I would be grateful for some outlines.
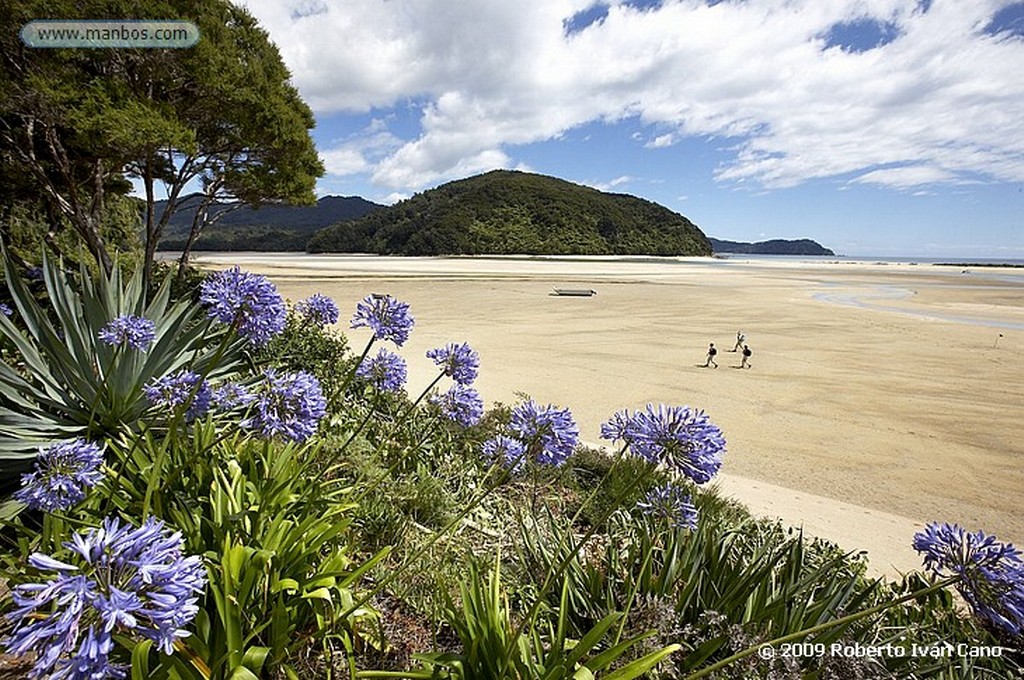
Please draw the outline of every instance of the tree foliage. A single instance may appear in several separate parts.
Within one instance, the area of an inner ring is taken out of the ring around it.
[[[0,39],[0,154],[21,166],[56,214],[65,217],[108,273],[112,264],[102,230],[104,204],[110,195],[129,192],[128,176],[140,179],[145,193],[144,230],[144,273],[148,281],[158,240],[186,187],[199,186],[206,202],[196,213],[188,241],[189,247],[205,226],[236,205],[282,202],[313,203],[315,179],[324,171],[308,133],[315,123],[311,111],[301,100],[275,46],[248,12],[224,0],[161,0],[142,4],[125,0],[25,0],[4,14]],[[30,49],[18,41],[18,30],[31,19],[181,19],[197,24],[201,40],[191,49]],[[157,185],[162,184],[167,200],[157,212]],[[210,205],[227,200],[233,204],[210,213]]]
[[[711,247],[705,235],[687,218],[652,202],[628,195],[610,194],[547,176],[502,170],[442,185],[387,208],[380,209],[360,219],[330,227],[314,235],[309,244],[310,252],[367,252],[410,255],[467,254],[606,254],[711,255]]]

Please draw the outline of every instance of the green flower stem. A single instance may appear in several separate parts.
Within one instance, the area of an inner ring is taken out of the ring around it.
[[[213,357],[192,388],[188,397],[178,410],[177,409],[168,427],[167,433],[150,470],[141,515],[143,519],[148,517],[150,507],[167,451],[171,444],[176,438],[178,425],[211,371],[219,364],[232,340],[234,334],[230,331],[225,333]],[[211,325],[208,319],[206,328],[203,335],[204,339]],[[236,328],[239,315],[231,326],[232,331]]]
[[[491,471],[501,467],[495,463],[488,471],[481,483],[483,490],[468,502],[465,508],[440,531],[435,533],[432,537],[404,562],[394,569],[371,590],[342,613],[340,618],[345,619],[402,574],[439,540],[449,534],[468,514],[474,510],[485,497],[493,491],[493,487],[489,489],[485,483]],[[498,483],[504,482],[511,474],[511,470],[507,468]]]
[[[441,373],[425,388],[409,408],[399,414],[394,423],[393,431],[397,432],[406,419],[425,396],[440,381],[444,374]],[[384,473],[376,478],[369,488],[364,490],[359,494],[354,502],[358,502],[394,472],[400,464],[401,460],[394,462]],[[360,425],[339,450],[343,452],[358,433],[367,423],[372,416],[372,408]],[[386,444],[387,439],[383,439],[374,451],[373,456],[379,455]],[[332,472],[337,466],[332,466],[327,472]],[[418,442],[417,446],[425,441],[425,437]],[[364,481],[361,477],[356,484],[362,483]],[[428,425],[433,425],[436,419]],[[426,432],[430,432],[429,426]]]
[[[43,518],[42,528],[41,545],[45,546],[49,549],[56,546],[54,539],[58,542],[65,534],[65,527],[64,518],[54,513],[47,513]]]
[[[753,654],[762,649],[787,643],[842,625],[855,622],[881,612],[887,609],[907,601],[928,595],[944,588],[957,582],[960,577],[951,577],[930,586],[865,610],[836,619],[750,647],[716,663],[687,676],[684,680],[696,680],[728,666]]]
[[[393,463],[367,487],[361,490],[352,502],[357,504],[371,492],[392,475],[403,462],[401,457]],[[415,449],[424,442],[425,442],[432,432],[438,421],[435,416],[424,428],[425,433],[414,446]],[[372,455],[374,457],[381,453],[388,440],[384,438],[374,451]],[[361,478],[356,484],[356,486],[363,482]],[[396,421],[396,430],[399,424]]]
[[[368,410],[365,416],[356,428],[352,431],[347,439],[339,449],[339,454],[344,452],[355,438],[365,427],[374,415],[378,400],[374,400],[374,402]]]
[[[629,613],[632,609],[638,591],[640,586],[640,577],[633,580],[629,595],[620,624],[618,628],[613,642],[613,646],[618,644],[624,632],[625,627],[627,623]],[[653,554],[653,550],[646,552],[644,559],[639,572],[641,577],[649,565]]]
[[[599,483],[595,487],[579,507],[570,520],[570,526],[574,525],[579,518],[583,511],[587,506],[596,496],[600,490],[604,480],[608,478],[623,459],[625,453],[628,448],[629,444],[624,444],[618,451],[612,464]]]
[[[425,397],[440,381],[444,377],[444,373],[442,370],[420,394],[416,399],[409,407],[406,413],[403,417],[414,410],[422,401]]]
[[[346,376],[341,386],[340,393],[344,394],[354,377],[357,370],[369,353],[371,348],[376,341],[376,337],[373,335],[367,343],[359,358],[356,360]]]
[[[110,364],[105,370],[98,360],[95,364],[97,372],[102,374],[101,384],[97,389],[90,407],[90,414],[88,422],[86,426],[86,432],[91,433],[96,415],[102,395],[109,389],[109,377],[116,364],[123,345],[117,345],[114,349]]]
[[[554,582],[555,574],[562,574],[569,563],[596,532],[600,526],[615,512],[616,508],[613,504],[610,509],[599,521],[594,523],[575,546],[571,546],[569,553],[561,560],[556,568],[549,570],[533,604],[518,626],[505,649],[504,666],[508,666],[514,648],[526,625],[534,620],[542,602]],[[644,480],[644,476],[638,475],[622,490],[621,498],[625,497],[630,493]],[[601,484],[599,484],[585,502],[589,502]],[[614,464],[605,475],[606,479],[614,467]],[[558,550],[562,549],[560,540]],[[571,536],[571,524],[568,530]],[[573,520],[579,515],[579,510]]]
[[[113,481],[118,481],[117,487],[121,487],[120,483],[123,477],[133,451],[138,447],[138,436],[131,437],[131,446],[121,454],[121,459],[116,470],[108,465],[104,465],[104,469],[114,473],[106,477],[112,482],[106,485],[105,493],[102,500],[108,504],[112,502],[116,490]],[[112,445],[110,448],[116,450]]]
[[[308,317],[302,316],[299,320],[298,325],[294,333],[290,333],[288,339],[287,343],[281,352],[283,358],[291,358],[293,352],[296,344],[295,338],[305,331],[311,326],[311,321]],[[296,316],[294,312],[294,307],[293,305],[290,313]]]

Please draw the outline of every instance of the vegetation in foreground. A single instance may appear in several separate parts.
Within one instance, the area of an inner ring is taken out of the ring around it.
[[[710,487],[726,449],[724,435],[701,410],[661,405],[611,414],[601,434],[617,447],[612,454],[581,448],[570,410],[529,400],[486,410],[472,385],[481,367],[471,347],[455,341],[427,353],[438,369],[436,380],[415,398],[404,391],[407,359],[397,352],[415,325],[408,306],[386,295],[359,301],[350,325],[372,334],[357,356],[331,327],[341,317],[335,302],[319,294],[289,307],[268,280],[235,269],[210,275],[191,296],[172,300],[169,282],[148,300],[141,278],[65,271],[53,260],[29,273],[5,257],[8,298],[1,309],[0,426],[4,479],[22,482],[3,508],[5,649],[31,667],[30,677],[290,678],[758,678],[1012,677],[1021,675],[1024,573],[1018,550],[984,535],[937,523],[911,538],[927,569],[894,583],[866,579],[862,559],[751,516]],[[969,612],[958,607],[949,588],[958,590]]]

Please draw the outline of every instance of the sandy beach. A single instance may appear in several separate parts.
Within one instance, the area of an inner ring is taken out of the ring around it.
[[[892,575],[921,565],[910,545],[913,532],[931,520],[954,522],[1018,543],[1024,542],[1024,356],[1024,270],[873,263],[689,259],[394,258],[265,254],[199,254],[197,265],[217,269],[235,265],[270,276],[292,302],[319,291],[334,298],[344,312],[340,326],[359,349],[369,336],[346,326],[357,301],[370,293],[389,293],[409,303],[417,325],[401,352],[409,361],[411,394],[417,394],[435,374],[423,352],[450,341],[468,341],[482,356],[478,387],[486,402],[515,402],[519,393],[572,409],[585,441],[599,443],[599,424],[617,410],[662,402],[703,408],[722,429],[728,442],[720,487],[759,514],[776,517],[853,550],[868,550],[874,572]],[[753,352],[751,370],[739,369],[740,355],[730,351],[742,329]],[[593,297],[551,296],[554,287],[595,289]],[[718,369],[703,368],[708,342],[719,347]]]

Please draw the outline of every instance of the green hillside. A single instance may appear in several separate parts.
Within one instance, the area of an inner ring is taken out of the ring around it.
[[[361,252],[409,255],[484,254],[591,254],[712,255],[711,245],[705,235],[687,218],[655,203],[631,196],[607,193],[548,176],[513,171],[499,170],[446,184],[350,222],[334,225],[316,233],[309,241],[309,252]]]

